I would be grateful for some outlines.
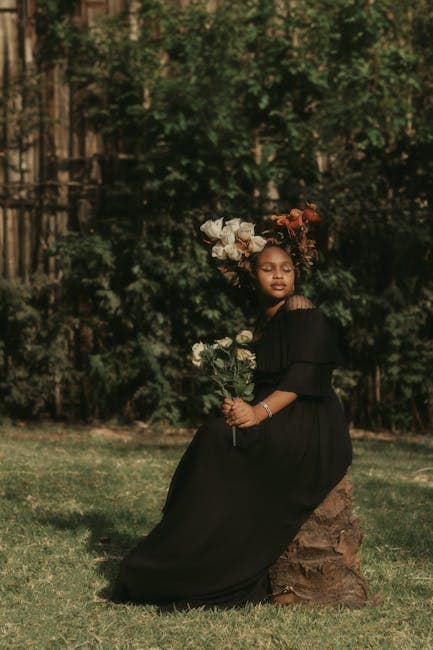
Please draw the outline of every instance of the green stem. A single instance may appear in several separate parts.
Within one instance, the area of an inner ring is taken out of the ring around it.
[[[233,447],[237,446],[236,445],[236,427],[234,424],[232,427],[232,439]],[[231,399],[237,399],[230,396]]]
[[[232,441],[234,448],[236,445],[236,427],[234,424],[232,427]],[[230,394],[225,388],[224,391],[227,397],[231,399],[233,399]]]

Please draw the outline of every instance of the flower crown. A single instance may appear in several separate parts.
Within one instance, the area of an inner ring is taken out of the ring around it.
[[[211,246],[211,256],[217,260],[218,268],[234,286],[242,286],[246,275],[251,268],[251,255],[261,252],[266,245],[271,244],[281,246],[291,256],[297,272],[308,271],[318,256],[315,240],[308,237],[309,226],[310,222],[318,222],[322,220],[314,204],[308,202],[303,210],[294,208],[287,214],[273,214],[265,217],[265,222],[269,222],[269,227],[259,235],[255,235],[255,224],[234,217],[224,223],[224,217],[216,220],[208,220],[199,227],[205,235],[204,243]]]

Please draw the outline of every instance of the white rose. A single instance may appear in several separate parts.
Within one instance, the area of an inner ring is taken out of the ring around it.
[[[212,240],[215,240],[220,238],[221,233],[223,226],[222,227],[223,221],[223,217],[215,221],[209,220],[204,223],[200,226],[200,230],[204,232],[207,237]]]
[[[260,236],[254,236],[249,240],[248,245],[248,250],[253,253],[262,251],[267,242],[268,241],[264,238]]]
[[[251,342],[253,338],[253,333],[249,330],[242,330],[236,337],[236,341],[241,344],[247,344]]]
[[[240,260],[243,254],[241,250],[234,243],[225,246],[224,249],[229,259],[236,261]]]
[[[226,222],[226,225],[232,229],[235,233],[238,230],[241,223],[241,219],[239,218],[234,218]]]
[[[227,258],[227,254],[224,247],[221,243],[217,243],[212,247],[211,256],[220,259],[225,259]]]
[[[248,241],[250,238],[254,237],[254,228],[255,228],[254,224],[253,224],[249,222],[242,222],[239,227],[238,231],[237,232],[237,237],[244,241]]]
[[[249,362],[251,367],[254,368],[256,367],[256,358],[254,353],[248,350],[242,348],[238,348],[236,352],[237,359],[241,361],[247,361]]]
[[[235,242],[235,233],[232,227],[225,225],[227,226],[224,226],[220,234],[220,238],[221,242],[224,246],[232,244],[236,243]]]
[[[214,342],[219,346],[224,348],[228,348],[233,342],[233,340],[229,337],[225,337],[221,339],[218,339]]]
[[[202,342],[197,342],[199,343],[195,343],[192,347],[192,362],[195,366],[200,367],[201,367],[202,363],[201,354],[205,348],[205,344]]]

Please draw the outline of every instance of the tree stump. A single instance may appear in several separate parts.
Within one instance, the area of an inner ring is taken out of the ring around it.
[[[366,604],[368,598],[366,581],[361,575],[358,554],[362,538],[359,522],[352,512],[352,496],[353,488],[346,474],[303,525],[298,533],[287,549],[269,569],[269,576],[272,589],[271,603],[285,605],[297,603],[312,605],[345,605],[349,607],[359,607]]]

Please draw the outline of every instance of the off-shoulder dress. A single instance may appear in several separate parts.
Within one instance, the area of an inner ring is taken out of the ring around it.
[[[160,612],[200,607],[228,608],[269,601],[270,585],[268,570],[290,543],[302,524],[344,475],[352,461],[352,449],[347,422],[342,405],[331,384],[333,368],[342,362],[335,326],[318,307],[290,309],[285,302],[268,322],[261,337],[253,346],[256,356],[254,405],[276,390],[298,393],[295,401],[255,426],[237,429],[237,447],[232,445],[232,431],[222,415],[208,418],[198,429],[181,457],[170,482],[159,523],[128,553],[121,563],[113,595],[115,601],[158,605]]]

